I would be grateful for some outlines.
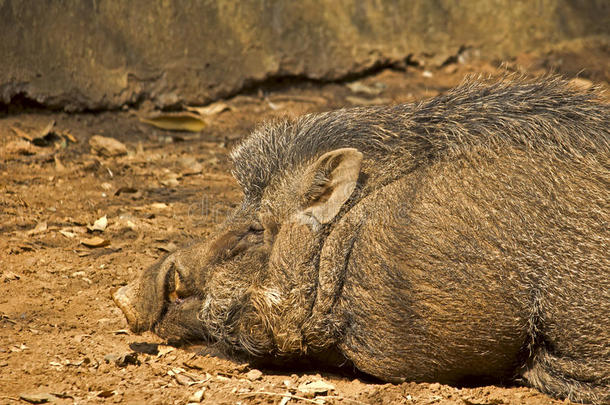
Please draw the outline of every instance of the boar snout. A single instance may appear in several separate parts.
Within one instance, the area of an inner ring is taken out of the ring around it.
[[[132,332],[137,333],[143,332],[142,324],[139,320],[134,306],[135,294],[134,287],[131,285],[127,285],[115,290],[112,294],[112,298],[115,303],[121,310],[125,316]]]

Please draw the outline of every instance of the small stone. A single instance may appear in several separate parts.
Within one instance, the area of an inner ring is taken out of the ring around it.
[[[91,147],[93,153],[106,157],[111,157],[125,155],[127,154],[127,149],[125,145],[119,141],[112,138],[95,135],[90,139],[89,144]]]
[[[260,370],[255,369],[251,369],[246,375],[246,378],[251,381],[255,381],[261,379],[263,374]]]
[[[331,384],[322,380],[317,380],[319,381],[315,381],[299,385],[298,391],[304,394],[317,395],[319,394],[324,395],[330,391],[336,390],[335,389],[334,385]]]
[[[104,359],[107,362],[111,362],[115,363],[119,367],[124,367],[130,364],[139,365],[140,363],[137,357],[137,352],[126,352],[121,354],[115,353],[111,353],[105,356]]]
[[[205,392],[205,388],[203,388],[195,392],[188,398],[188,402],[197,403],[201,402],[203,398]]]

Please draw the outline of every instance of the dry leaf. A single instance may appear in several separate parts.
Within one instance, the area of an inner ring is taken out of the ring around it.
[[[47,136],[47,135],[51,133],[51,131],[55,124],[55,120],[51,120],[42,130],[37,137],[38,138],[43,138]]]
[[[70,132],[66,131],[61,131],[57,133],[59,134],[59,135],[65,138],[69,141],[73,143],[77,143],[78,142],[77,140]]]
[[[19,280],[21,277],[17,274],[11,271],[4,271],[2,274],[2,280],[5,282],[13,280]]]
[[[59,233],[68,238],[74,238],[78,235],[75,233],[64,229],[60,229],[62,230],[59,230]]]
[[[223,102],[217,102],[204,107],[194,107],[186,106],[186,110],[194,112],[202,116],[211,116],[216,115],[224,111],[229,110],[233,110],[233,107]]]
[[[91,232],[96,231],[101,231],[103,232],[106,228],[108,224],[107,217],[105,214],[104,216],[95,221],[93,225],[91,226],[87,226],[87,227]]]
[[[22,393],[19,397],[20,399],[29,403],[36,404],[41,404],[56,400],[55,396],[52,395],[48,393]]]
[[[206,389],[205,387],[193,393],[188,399],[189,402],[192,402],[197,403],[202,401]]]
[[[174,348],[174,347],[162,345],[159,345],[157,349],[158,349],[158,352],[157,357],[161,357],[177,349]]]
[[[376,83],[375,86],[369,86],[361,82],[357,81],[358,82],[353,82],[346,85],[352,92],[366,94],[372,96],[376,96],[382,93],[385,87],[384,83]]]
[[[100,247],[108,246],[110,243],[110,241],[97,236],[95,237],[83,239],[79,242],[85,246],[93,248]]]
[[[10,127],[13,132],[20,137],[27,140],[28,141],[32,142],[33,140],[33,138],[28,134],[22,130],[18,128],[14,127]]]
[[[200,132],[206,125],[206,122],[197,114],[190,112],[178,112],[174,113],[160,113],[147,117],[140,117],[140,121],[162,129],[180,131]]]
[[[97,394],[98,397],[103,398],[107,398],[114,395],[115,393],[115,391],[109,390],[103,390]]]

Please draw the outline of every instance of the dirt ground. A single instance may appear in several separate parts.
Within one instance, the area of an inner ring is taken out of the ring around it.
[[[467,73],[500,74],[507,70],[540,74],[551,69],[572,78],[579,76],[575,84],[608,86],[610,59],[607,46],[594,48],[571,44],[540,55],[524,54],[503,64],[478,61],[475,51],[466,51],[441,68],[428,70],[425,66],[409,66],[376,71],[352,81],[326,84],[290,81],[270,84],[224,101],[229,109],[206,116],[206,127],[198,133],[166,131],[141,122],[138,117],[146,113],[147,103],[122,111],[70,114],[33,109],[26,105],[8,106],[0,118],[0,403],[12,404],[21,402],[182,404],[192,402],[227,404],[387,404],[537,404],[560,403],[532,389],[515,386],[454,387],[437,384],[383,384],[358,376],[319,370],[261,369],[219,356],[206,347],[173,347],[149,333],[137,336],[128,331],[125,319],[110,297],[111,291],[133,279],[139,272],[171,250],[207,235],[239,201],[242,195],[230,174],[228,151],[263,120],[361,104],[410,102],[438,95],[460,82]],[[109,158],[92,152],[89,142],[93,135],[112,137],[126,145],[127,155]],[[325,382],[313,390],[311,383]]]

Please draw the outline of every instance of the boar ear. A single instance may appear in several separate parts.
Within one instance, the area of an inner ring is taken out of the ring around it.
[[[302,214],[315,218],[319,223],[324,224],[331,222],[354,191],[359,176],[363,154],[354,148],[341,148],[326,153],[305,170],[303,186],[303,209]]]

